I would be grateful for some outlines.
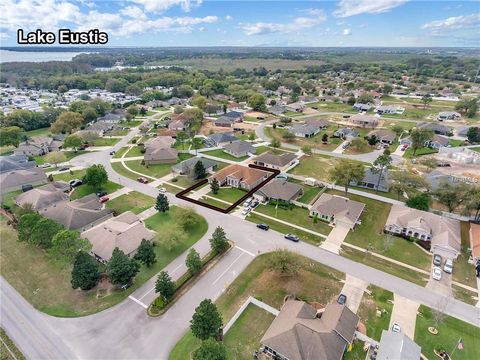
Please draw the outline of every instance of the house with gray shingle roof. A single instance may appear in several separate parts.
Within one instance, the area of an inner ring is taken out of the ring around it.
[[[340,224],[348,227],[352,229],[356,226],[365,207],[365,204],[351,200],[345,197],[323,193],[315,202],[310,209],[310,217],[318,216],[319,219],[338,225]]]
[[[297,156],[292,153],[286,152],[281,155],[276,155],[271,152],[266,152],[254,158],[254,162],[256,165],[263,166],[268,168],[277,169],[282,171],[286,169],[292,165],[297,161]]]
[[[359,182],[351,181],[350,185],[356,186],[369,189],[377,190],[377,186],[379,191],[388,192],[390,188],[389,175],[388,169],[384,169],[380,178],[380,172],[375,172],[370,168],[366,168],[364,172],[364,176]]]
[[[320,132],[320,129],[316,126],[312,124],[304,124],[298,125],[298,124],[290,127],[290,132],[294,134],[297,137],[306,138],[310,138],[314,136]]]
[[[384,144],[391,144],[395,141],[396,137],[396,134],[392,131],[384,129],[380,129],[378,130],[374,130],[370,132],[367,134],[367,138],[370,138],[374,136],[376,137],[378,141]]]
[[[333,135],[335,137],[337,137],[345,140],[348,139],[352,139],[358,136],[358,131],[355,129],[347,127],[343,128],[341,128],[335,131]]]
[[[421,353],[421,347],[415,343],[415,342],[402,332],[395,332],[383,329],[380,341],[379,348],[376,360],[389,360],[398,359],[411,360],[417,360],[422,358]]]
[[[22,206],[26,204],[31,204],[34,211],[38,211],[47,207],[55,203],[65,201],[69,199],[68,195],[64,192],[69,190],[70,186],[66,183],[57,182],[53,182],[40,187],[38,187],[23,193],[16,197],[15,202],[18,206]]]
[[[24,142],[20,143],[18,147],[14,151],[14,155],[39,156],[44,155],[52,151],[59,151],[63,143],[62,141],[57,141],[51,137],[45,136],[34,136]]]
[[[15,170],[24,169],[29,169],[37,166],[35,161],[29,161],[27,155],[11,155],[9,156],[0,156],[0,174],[3,173]]]
[[[274,179],[266,184],[256,192],[254,196],[258,198],[263,202],[270,201],[274,201],[278,200],[286,202],[290,202],[294,200],[303,194],[303,189],[300,185],[283,180],[278,179]]]
[[[239,141],[240,139],[230,133],[215,133],[207,136],[205,140],[205,144],[210,147],[217,147],[222,146],[226,144],[231,143],[235,141]]]
[[[188,176],[193,175],[194,169],[197,162],[201,162],[203,165],[207,173],[213,173],[217,167],[218,163],[215,161],[210,159],[197,157],[192,157],[172,166],[172,172],[176,174],[182,175],[186,175]]]
[[[145,164],[158,164],[173,163],[177,161],[178,153],[176,149],[171,148],[175,141],[172,137],[164,136],[158,136],[148,140],[144,145],[145,150],[144,157]]]
[[[22,189],[22,186],[26,185],[30,185],[34,186],[46,184],[47,182],[47,177],[43,169],[35,167],[33,168],[25,169],[21,169],[5,172],[0,175],[0,193],[3,194]]]
[[[236,141],[225,145],[224,148],[224,152],[225,152],[237,158],[238,158],[250,155],[248,154],[253,154],[257,153],[255,147],[250,143],[242,140],[240,141]]]

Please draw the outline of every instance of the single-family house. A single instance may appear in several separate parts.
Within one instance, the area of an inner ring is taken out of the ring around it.
[[[346,127],[344,128],[340,128],[334,132],[333,136],[336,137],[340,138],[344,140],[352,139],[358,136],[358,132],[357,130],[353,128]]]
[[[221,127],[232,127],[234,123],[233,119],[223,115],[219,117],[211,121],[214,126]]]
[[[143,239],[144,240],[150,241],[155,237],[156,233],[146,228],[137,215],[130,211],[127,211],[116,217],[111,218],[83,232],[80,237],[87,239],[92,245],[91,253],[99,262],[106,263],[111,257],[114,249],[117,248],[125,253],[127,256],[131,257],[135,254]]]
[[[254,188],[267,178],[269,174],[265,171],[258,169],[248,167],[237,164],[232,164],[215,173],[214,175],[209,178],[209,182],[216,178],[220,186],[228,186],[236,188],[241,188],[246,190],[250,190]]]
[[[153,164],[160,164],[173,163],[177,162],[178,152],[176,149],[171,148],[175,141],[172,137],[164,136],[158,136],[148,140],[144,145],[145,151],[144,156],[144,160],[146,165]]]
[[[423,122],[425,123],[420,123],[417,127],[421,129],[424,129],[433,131],[433,133],[440,135],[448,135],[452,133],[451,129],[448,127],[444,125],[436,123],[428,122]]]
[[[11,155],[9,156],[0,156],[0,174],[11,171],[16,170],[24,169],[28,169],[36,167],[36,161],[29,161],[27,155]]]
[[[443,111],[445,112],[440,112],[437,116],[437,120],[440,121],[453,121],[461,119],[461,115],[457,112],[451,111]]]
[[[254,196],[264,202],[281,200],[280,201],[291,203],[290,202],[296,199],[303,194],[303,189],[300,185],[283,180],[279,179],[274,179],[266,184],[257,191]]]
[[[297,160],[295,153],[286,152],[281,155],[276,155],[270,152],[266,152],[254,158],[254,164],[265,167],[269,168],[276,169],[283,171],[290,167],[290,166],[294,165]]]
[[[197,162],[201,162],[207,173],[213,173],[217,167],[218,163],[215,161],[210,159],[197,157],[192,157],[172,166],[172,172],[175,174],[182,175],[193,176],[194,172],[194,168]]]
[[[241,122],[243,122],[244,118],[244,113],[237,111],[229,111],[222,116],[225,117],[231,120],[232,123]]]
[[[421,353],[421,347],[415,343],[415,342],[402,332],[395,332],[383,329],[380,341],[376,360],[392,360],[396,359],[401,360],[419,360],[422,358]]]
[[[320,132],[319,128],[313,125],[309,124],[300,124],[302,125],[295,124],[297,125],[293,125],[290,129],[290,133],[291,132],[297,137],[305,138],[309,138],[313,137]]]
[[[457,258],[461,251],[460,222],[457,220],[445,217],[428,212],[400,205],[392,205],[390,212],[385,225],[385,232],[400,236],[414,238],[420,240],[431,242],[431,252],[436,253],[449,258]]]
[[[447,147],[449,144],[449,139],[446,137],[440,135],[434,134],[432,138],[433,139],[428,140],[425,142],[425,146],[434,149],[439,149],[443,147]]]
[[[306,124],[314,126],[320,129],[324,129],[328,127],[330,124],[331,123],[327,120],[319,119],[310,119],[305,121]]]
[[[350,117],[350,122],[356,126],[366,128],[374,128],[378,126],[379,124],[379,118],[375,116],[362,114],[357,114]]]
[[[384,169],[381,175],[379,171],[375,171],[370,168],[366,168],[364,171],[364,176],[361,180],[357,182],[351,180],[350,185],[356,186],[364,188],[376,190],[384,192],[388,192],[390,188],[389,174],[388,169]]]
[[[61,149],[63,142],[55,140],[51,137],[45,136],[35,136],[31,138],[19,144],[19,145],[14,151],[14,155],[39,156],[44,155],[52,151],[58,151]]]
[[[125,115],[123,114],[118,114],[111,112],[110,112],[101,117],[100,117],[96,120],[99,121],[112,124],[117,124],[122,121],[125,117]]]
[[[90,125],[85,128],[85,131],[92,131],[99,135],[100,136],[104,136],[104,134],[115,129],[117,126],[116,124],[102,121],[98,121]]]
[[[397,106],[391,105],[380,105],[382,106],[378,106],[376,109],[377,114],[382,115],[388,114],[392,115],[391,114],[403,113],[404,109],[398,108]]]
[[[237,158],[243,157],[248,155],[251,154],[255,154],[256,152],[256,148],[249,142],[247,142],[242,140],[240,141],[236,141],[225,145],[224,148],[224,152],[225,152]]]
[[[276,104],[272,106],[271,105],[268,109],[268,112],[275,115],[280,115],[286,112],[287,111],[285,107],[286,106],[278,105],[280,104]]]
[[[219,147],[224,146],[227,144],[237,141],[241,140],[240,139],[230,133],[216,133],[208,135],[204,142],[209,147]]]
[[[70,188],[69,184],[62,182],[52,182],[40,187],[35,188],[25,192],[19,195],[15,198],[15,203],[19,206],[23,206],[27,204],[31,205],[33,210],[38,211],[58,202],[67,201],[69,198],[66,193]]]
[[[305,107],[304,103],[299,101],[300,102],[296,102],[285,105],[285,109],[288,111],[302,113],[305,108]]]
[[[73,201],[63,200],[52,204],[37,211],[41,214],[41,215],[54,220],[61,224],[68,229],[83,231],[96,225],[108,219],[113,216],[112,210],[104,207],[99,201],[99,199],[94,193]]]
[[[375,136],[378,141],[383,144],[387,144],[390,145],[394,142],[396,138],[396,134],[392,131],[384,129],[377,129],[379,130],[374,130],[370,132],[367,134],[367,138],[369,139]]]
[[[372,107],[372,105],[368,104],[358,103],[356,103],[351,107],[355,110],[363,112],[368,112]]]
[[[0,193],[3,194],[22,189],[22,186],[26,185],[30,185],[35,186],[42,185],[47,183],[47,177],[43,169],[35,167],[30,168],[14,170],[6,172],[0,174]]]
[[[365,204],[348,199],[348,198],[336,195],[332,195],[324,193],[315,201],[310,210],[310,216],[313,217],[317,216],[321,220],[334,224],[335,226],[340,225],[353,229],[359,222],[360,217],[365,207]]]
[[[178,131],[185,131],[186,127],[183,121],[179,119],[175,120],[171,120],[168,124],[168,128],[169,130]]]
[[[279,313],[265,333],[261,340],[265,352],[273,358],[281,360],[341,360],[345,352],[354,339],[359,320],[358,316],[344,305],[336,304],[328,304],[323,311],[317,309],[306,302],[294,300],[289,300],[284,303]]]

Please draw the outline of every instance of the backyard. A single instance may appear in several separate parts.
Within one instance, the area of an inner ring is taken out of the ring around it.
[[[168,175],[171,171],[172,164],[162,164],[146,165],[142,165],[142,160],[133,160],[129,161],[125,161],[125,165],[132,170],[151,177],[156,178],[160,178]],[[142,175],[135,174],[131,172],[126,169],[127,171],[120,174],[130,178],[135,179]],[[190,154],[185,154],[179,153],[177,163],[193,156]],[[120,163],[112,163],[112,167],[116,170],[120,167],[116,164],[118,164],[122,167],[124,166]]]
[[[258,256],[239,276],[216,301],[217,306],[225,324],[250,295],[278,309],[282,306],[285,296],[294,294],[299,298],[309,302],[316,302],[323,305],[330,303],[335,299],[342,287],[341,282],[344,278],[344,274],[335,270],[295,254],[291,254],[301,263],[299,273],[295,276],[282,276],[269,268],[270,258],[275,255],[270,253]],[[255,349],[258,345],[263,333],[270,324],[272,318],[262,310],[259,315],[258,310],[249,310],[243,314],[226,335],[224,341],[229,355],[236,359],[251,359],[251,350],[248,354],[247,349]],[[171,352],[169,359],[174,360],[188,359],[192,351],[201,343],[188,331]],[[244,347],[246,352],[241,351],[239,355],[235,355]],[[257,319],[253,322],[248,322],[253,318]]]
[[[208,155],[227,160],[239,162],[244,160],[248,158],[248,156],[245,156],[237,158],[225,152],[221,149],[215,149],[217,150],[213,150],[202,152],[202,154]]]
[[[73,193],[70,195],[70,199],[73,200],[78,199],[91,194],[97,192],[97,190],[91,186],[87,184],[83,184],[78,187],[74,189]],[[108,193],[109,194],[114,192],[122,187],[122,186],[119,185],[110,181],[106,181],[108,182],[103,186],[102,185],[102,190]]]
[[[142,193],[134,191],[111,200],[106,203],[106,207],[111,208],[117,215],[127,211],[131,211],[136,214],[138,214],[152,207],[155,203],[155,199]]]

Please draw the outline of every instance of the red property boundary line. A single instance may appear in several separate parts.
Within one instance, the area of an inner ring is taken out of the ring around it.
[[[252,164],[249,164],[249,167],[252,168],[261,170],[272,173],[270,176],[254,188],[248,192],[233,204],[226,209],[221,208],[210,204],[205,203],[199,200],[192,199],[185,195],[189,193],[189,192],[203,185],[209,181],[204,179],[192,186],[176,194],[176,197],[183,200],[226,214],[237,207],[241,203],[251,196],[258,190],[265,185],[279,174],[280,174],[280,170],[274,169]]]

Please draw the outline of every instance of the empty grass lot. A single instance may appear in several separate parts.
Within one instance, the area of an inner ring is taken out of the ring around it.
[[[225,152],[221,149],[217,149],[215,150],[214,150],[203,152],[203,154],[227,160],[239,162],[244,160],[248,158],[248,156],[245,156],[237,158]]]
[[[51,127],[45,127],[47,128],[42,128],[33,130],[26,132],[26,134],[28,137],[39,136],[47,136],[51,135],[50,128]]]
[[[76,151],[78,152],[70,151],[63,151],[62,154],[65,155],[66,160],[64,161],[68,161],[75,157],[83,154],[87,152],[85,151]],[[45,156],[38,156],[34,157],[34,159],[37,164],[37,165],[41,165],[45,163]]]
[[[415,156],[415,157],[419,157],[419,156],[432,154],[438,152],[438,150],[429,148],[428,147],[425,147],[417,149]],[[413,158],[413,151],[411,147],[409,147],[404,153],[403,157],[408,158]]]
[[[470,244],[470,237],[469,233],[470,225],[468,222],[461,222],[461,254],[458,258],[454,263],[453,280],[467,285],[476,288],[477,286],[476,278],[475,269],[473,264],[468,263]]]
[[[73,200],[78,199],[96,192],[97,190],[91,186],[87,184],[83,184],[75,189],[69,198]],[[122,187],[122,186],[119,185],[110,181],[108,181],[102,188],[102,190],[107,192],[107,194],[114,192]]]
[[[325,130],[321,130],[321,132],[315,136],[311,138],[296,138],[288,143],[299,146],[311,146],[309,147],[325,150],[333,150],[341,144],[343,140],[336,138],[330,138],[330,137],[338,126],[330,126]],[[285,142],[283,136],[288,130],[277,127],[276,129],[270,128],[265,128],[266,135],[273,139],[277,139],[281,142]],[[326,133],[329,137],[327,143],[322,143],[322,136]]]
[[[356,227],[354,231],[350,231],[347,236],[345,241],[365,249],[369,248],[369,250],[424,270],[429,271],[431,266],[431,256],[413,243],[402,238],[394,236],[388,236],[383,232],[386,221],[390,212],[391,206],[390,204],[353,194],[348,194],[348,197],[352,200],[360,202],[365,204],[365,208],[361,218],[362,224]],[[326,190],[330,194],[334,194],[344,196],[343,192],[331,190]]]
[[[256,155],[259,155],[264,153],[268,151],[269,152],[272,154],[279,155],[286,153],[286,151],[282,150],[267,146],[262,145],[255,148],[256,150]]]
[[[100,138],[96,139],[89,143],[90,146],[112,146],[114,145],[122,139],[118,138],[108,138],[104,137],[106,138]]]
[[[216,301],[217,306],[222,316],[225,325],[250,295],[278,309],[282,306],[285,296],[293,294],[302,299],[309,302],[316,302],[325,305],[335,299],[342,287],[342,283],[340,281],[344,279],[344,274],[335,270],[303,257],[293,254],[299,261],[301,266],[298,274],[292,277],[280,275],[269,269],[270,258],[274,255],[266,253],[257,257],[250,264]],[[225,343],[229,357],[233,359],[244,359],[242,352],[239,358],[235,353],[243,347],[249,347],[257,344],[261,337],[262,330],[268,328],[267,321],[262,320],[263,315],[257,315],[259,322],[255,321],[255,328],[251,327],[246,328],[242,320],[237,321],[225,338]],[[199,346],[199,342],[189,330],[175,347],[169,356],[169,360],[179,360],[190,359],[189,354]],[[246,312],[247,319],[254,314]],[[238,333],[234,330],[237,326]],[[232,350],[231,345],[235,345]]]
[[[366,291],[364,294],[359,308],[356,314],[360,317],[360,321],[366,326],[367,332],[367,336],[375,340],[380,341],[382,330],[388,330],[391,315],[393,307],[393,293],[389,291],[370,284],[367,290],[371,292],[369,295]],[[376,315],[376,310],[380,310],[382,313],[381,318]]]
[[[60,261],[56,261],[46,255],[44,251],[27,243],[18,243],[16,231],[9,227],[4,220],[0,220],[0,235],[2,250],[0,254],[0,272],[11,285],[38,310],[54,316],[69,317],[83,316],[103,310],[121,302],[133,292],[201,238],[205,233],[208,227],[206,220],[198,214],[198,222],[194,227],[186,229],[188,236],[185,241],[170,251],[161,244],[154,247],[157,261],[152,267],[148,268],[142,265],[140,271],[135,278],[133,285],[126,290],[111,290],[97,298],[97,288],[87,291],[73,290],[70,283],[71,266]],[[175,220],[176,207],[172,206],[169,212],[165,214],[157,214],[146,220],[152,229],[158,231],[173,224]]]
[[[173,164],[164,164],[146,165],[142,165],[142,160],[134,160],[130,161],[125,161],[126,166],[132,170],[139,172],[148,176],[156,178],[160,178],[170,173],[171,172],[171,168]],[[193,156],[190,154],[178,154],[178,159],[177,163]],[[126,176],[135,179],[141,175],[135,174],[133,178],[131,174],[129,175],[124,175]],[[115,171],[119,167],[114,167]],[[115,164],[115,163],[112,163],[112,167]],[[130,173],[127,168],[128,172],[124,174]],[[119,162],[120,166],[123,165]]]
[[[414,341],[422,348],[422,352],[427,358],[432,359],[437,358],[433,351],[435,349],[443,349],[452,355],[452,350],[456,348],[457,342],[461,337],[464,345],[463,350],[456,349],[452,358],[456,360],[477,360],[480,353],[480,328],[474,326],[452,317],[446,316],[443,322],[437,327],[439,332],[437,335],[433,335],[428,332],[428,327],[434,325],[433,313],[431,309],[421,304],[419,311],[417,318],[415,330],[415,337]]]
[[[122,162],[114,162],[116,163],[111,163],[112,168],[120,175],[134,180],[141,176],[130,171],[124,166],[123,166]],[[127,163],[132,163],[135,161],[130,161]]]
[[[127,211],[131,211],[136,214],[138,214],[146,210],[151,207],[155,205],[155,199],[142,193],[134,191],[129,193],[118,197],[107,202],[105,206],[114,210],[116,214],[120,214]]]

